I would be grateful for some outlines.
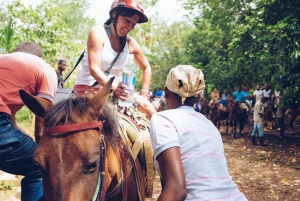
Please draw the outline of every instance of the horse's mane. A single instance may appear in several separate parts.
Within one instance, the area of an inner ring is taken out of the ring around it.
[[[62,125],[69,124],[73,124],[77,123],[76,119],[80,118],[83,116],[87,115],[87,103],[90,98],[82,96],[73,98],[67,99],[56,104],[51,109],[47,114],[44,119],[44,126],[47,127]],[[115,144],[120,141],[118,117],[117,112],[114,105],[107,101],[103,106],[100,114],[98,120],[104,120],[104,123],[102,133],[107,137],[109,141]]]

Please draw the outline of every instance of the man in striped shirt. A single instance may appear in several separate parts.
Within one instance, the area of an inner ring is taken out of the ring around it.
[[[221,136],[215,126],[205,116],[193,110],[193,104],[198,101],[199,93],[205,89],[204,78],[201,70],[187,65],[180,65],[170,70],[166,81],[165,92],[167,110],[153,115],[151,121],[151,136],[156,168],[161,175],[163,187],[158,201],[175,201],[179,200],[196,201],[208,200],[245,201],[247,200],[243,193],[241,193],[229,174]]]

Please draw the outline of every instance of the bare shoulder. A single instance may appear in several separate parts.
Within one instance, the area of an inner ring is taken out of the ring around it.
[[[94,26],[90,29],[89,34],[91,36],[104,36],[105,30],[103,26],[101,25],[96,25]]]
[[[101,49],[103,47],[105,39],[104,40],[105,34],[105,30],[103,26],[101,25],[96,25],[92,27],[89,32],[87,45],[89,50],[93,49],[93,48],[97,49]]]

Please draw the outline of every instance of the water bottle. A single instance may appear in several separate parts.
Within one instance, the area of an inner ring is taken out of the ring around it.
[[[126,85],[129,92],[129,96],[126,101],[123,101],[119,100],[119,106],[131,106],[134,102],[134,97],[136,81],[136,74],[137,66],[135,62],[134,61],[134,57],[131,53],[130,55],[129,53],[127,62],[123,65],[122,78],[122,84]]]

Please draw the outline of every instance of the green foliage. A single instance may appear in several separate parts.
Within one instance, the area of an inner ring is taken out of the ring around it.
[[[292,107],[298,107],[300,99],[300,91],[298,88],[300,80],[299,68],[300,56],[299,44],[300,24],[299,16],[300,12],[300,1],[290,0],[259,0],[254,2],[250,1],[220,0],[187,0],[184,7],[194,15],[194,24],[196,27],[187,38],[185,46],[189,62],[199,68],[203,69],[207,83],[218,88],[228,88],[232,90],[236,84],[240,84],[253,87],[257,84],[269,83],[277,90],[284,90],[284,95],[280,105]]]
[[[11,52],[13,51],[12,47],[14,47],[10,44],[12,44],[12,38],[14,34],[14,31],[13,26],[14,26],[12,18],[10,17],[8,20],[8,21],[6,25],[0,34],[2,35],[1,38],[1,43],[3,43],[3,51],[6,52]]]
[[[20,122],[25,121],[30,121],[32,119],[32,115],[33,115],[30,111],[26,106],[22,107],[16,114],[16,121]]]
[[[5,27],[1,33],[4,37],[5,40],[0,40],[0,45],[2,52],[11,52],[18,43],[26,41],[33,41],[38,43],[43,48],[44,54],[44,59],[55,67],[58,59],[63,58],[70,61],[71,67],[78,57],[79,57],[80,53],[85,47],[86,36],[90,27],[94,24],[94,20],[84,17],[82,13],[85,13],[88,7],[87,1],[85,0],[76,1],[72,0],[57,1],[53,0],[44,0],[42,3],[34,6],[32,5],[27,6],[18,1],[14,1],[7,6],[7,10],[2,10],[2,16],[7,16],[9,17],[4,17],[5,23],[0,26]]]
[[[236,85],[245,85],[251,88],[258,84],[270,83],[274,89],[285,91],[281,104],[290,107],[298,107],[300,100],[300,57],[299,39],[300,35],[300,1],[292,0],[260,0],[252,1],[244,0],[240,1],[232,0],[180,0],[193,17],[192,24],[188,19],[168,25],[161,19],[154,17],[147,23],[140,25],[130,33],[139,43],[152,68],[152,82],[151,86],[154,91],[158,85],[163,86],[166,76],[170,69],[180,64],[189,64],[202,69],[205,75],[205,79],[210,92],[211,88],[216,87],[220,90],[226,88],[233,92]],[[11,52],[19,42],[27,40],[37,41],[43,48],[45,53],[45,59],[54,66],[58,58],[66,58],[69,67],[72,67],[85,47],[88,32],[94,21],[83,16],[88,6],[87,0],[66,0],[60,1],[46,0],[38,6],[26,6],[18,1],[5,5],[0,5],[0,53]],[[144,8],[154,6],[158,0],[143,0]],[[138,71],[137,88],[141,88],[141,71]],[[72,87],[76,74],[76,72],[66,85]]]
[[[151,18],[149,22],[141,25],[129,34],[136,39],[140,44],[145,55],[149,61],[152,69],[152,75],[151,90],[153,91],[159,86],[164,86],[166,77],[170,69],[180,64],[186,64],[187,60],[184,54],[185,49],[183,42],[187,35],[191,27],[187,22],[175,22],[169,26],[165,22],[155,18]],[[138,71],[137,80],[137,88],[141,89],[141,71]]]

